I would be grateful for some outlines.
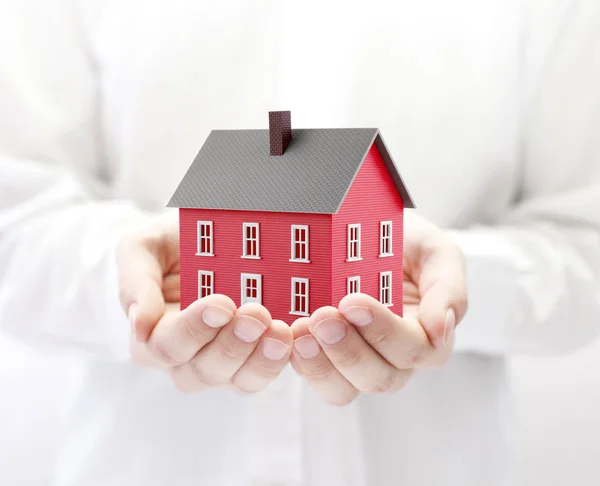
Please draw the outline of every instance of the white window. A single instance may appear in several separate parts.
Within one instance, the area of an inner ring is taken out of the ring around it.
[[[349,224],[348,227],[348,239],[347,237],[348,246],[347,261],[352,261],[361,260],[361,224]]]
[[[200,270],[198,273],[198,298],[200,299],[205,297],[214,293],[214,273],[211,271],[206,271]]]
[[[302,278],[292,278],[291,295],[291,310],[290,314],[304,316],[309,316],[309,280]]]
[[[243,304],[247,303],[254,302],[261,304],[262,302],[262,276],[257,274],[241,274],[241,303]]]
[[[197,221],[197,240],[198,244],[197,251],[197,255],[209,256],[213,256],[213,221]]]
[[[392,247],[392,221],[380,221],[380,257],[393,256]]]
[[[386,272],[380,272],[380,297],[379,299],[382,304],[391,307],[392,305],[392,271]]]
[[[243,223],[243,258],[259,259],[260,257],[259,223]]]
[[[290,261],[310,263],[309,256],[309,227],[305,225],[291,225],[291,257]]]
[[[347,294],[358,293],[360,292],[360,276],[355,276],[353,277],[348,277],[347,282]]]

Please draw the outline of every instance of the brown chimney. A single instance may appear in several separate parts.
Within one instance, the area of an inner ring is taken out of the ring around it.
[[[269,112],[269,126],[270,148],[270,156],[282,156],[287,148],[292,137],[291,120],[291,111],[277,111],[275,112]]]

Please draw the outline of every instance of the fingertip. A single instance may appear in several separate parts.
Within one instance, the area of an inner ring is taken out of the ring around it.
[[[222,294],[212,294],[207,296],[196,301],[194,304],[198,303],[198,305],[203,307],[214,306],[218,306],[223,308],[229,311],[233,316],[237,310],[237,306],[231,298],[226,295]]]
[[[302,336],[310,334],[309,326],[311,321],[309,317],[301,317],[293,322],[290,328],[293,334],[294,338],[302,337]]]
[[[310,316],[309,321],[309,328],[312,329],[317,324],[322,321],[326,319],[335,319],[340,317],[340,313],[337,307],[329,306],[325,306],[318,309]]]
[[[269,329],[265,332],[264,337],[267,337],[280,340],[281,341],[288,345],[292,344],[294,337],[294,335],[289,325],[281,320],[273,320]]]
[[[445,329],[449,326],[445,325],[451,316],[455,316],[453,309],[447,305],[444,299],[438,298],[434,295],[430,294],[423,297],[419,308],[418,319],[428,336],[430,341],[434,346],[439,347],[443,346],[444,342]],[[452,332],[456,323],[452,322]]]
[[[267,328],[271,326],[272,322],[272,317],[270,313],[267,308],[260,304],[253,302],[241,305],[237,311],[237,316],[248,316],[257,319],[263,323]]]
[[[347,295],[340,301],[339,310],[343,317],[352,324],[359,327],[365,326],[373,322],[376,314],[384,312],[391,312],[388,308],[372,297],[365,294],[356,293]]]

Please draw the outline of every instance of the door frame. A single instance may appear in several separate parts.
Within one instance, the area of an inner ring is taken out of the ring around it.
[[[241,273],[241,305],[251,302],[262,304],[262,275],[258,274]],[[246,290],[247,288],[246,283],[248,279],[257,279],[257,299],[246,299]]]

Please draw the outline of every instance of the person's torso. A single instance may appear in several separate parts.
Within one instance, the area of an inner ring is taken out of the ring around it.
[[[100,122],[105,150],[95,169],[113,185],[115,197],[133,198],[142,208],[162,210],[210,131],[217,128],[266,128],[268,110],[291,109],[293,128],[379,127],[420,212],[445,227],[460,227],[494,220],[510,203],[519,189],[518,147],[520,80],[519,30],[521,21],[519,1],[457,0],[343,2],[333,1],[219,1],[98,2],[84,10],[87,36],[99,70]],[[503,427],[506,413],[502,361],[457,354],[445,370],[419,373],[407,389],[395,395],[364,397],[347,408],[324,406],[289,369],[266,391],[250,398],[216,390],[192,396],[178,394],[161,373],[122,365],[91,364],[71,425],[58,479],[60,486],[125,484],[151,486],[168,484],[320,486],[502,484],[506,442]]]

